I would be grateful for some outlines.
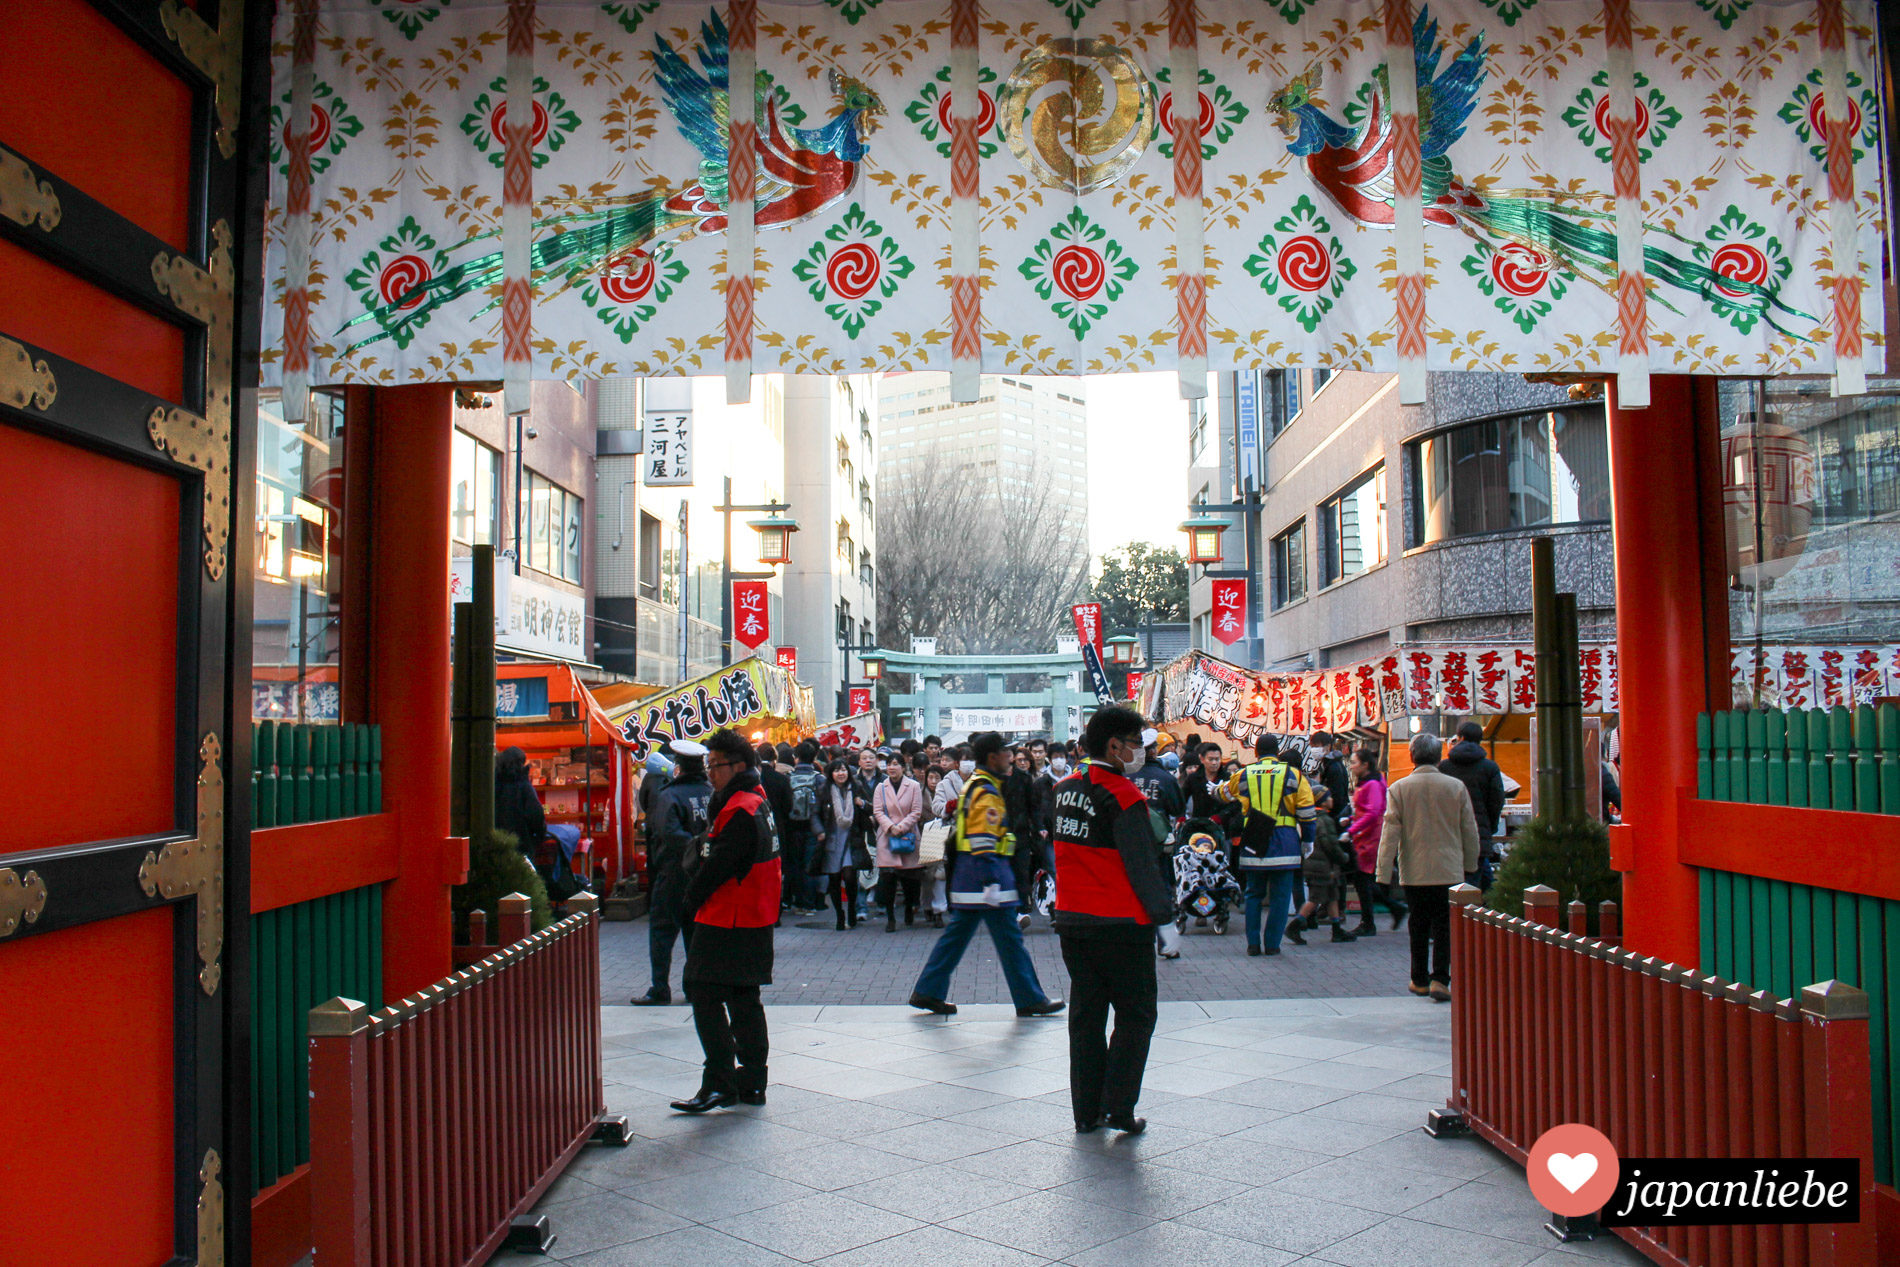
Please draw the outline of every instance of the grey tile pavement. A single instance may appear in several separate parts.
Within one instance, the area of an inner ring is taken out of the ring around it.
[[[968,1005],[956,1018],[928,1018],[901,1006],[850,1003],[772,1006],[773,1078],[767,1106],[690,1117],[671,1113],[665,1100],[695,1090],[697,1045],[686,1009],[602,1008],[608,1107],[627,1116],[635,1137],[625,1149],[590,1144],[537,1206],[557,1235],[553,1259],[593,1267],[791,1267],[1048,1267],[1146,1267],[1147,1263],[1204,1267],[1564,1267],[1644,1261],[1615,1239],[1562,1247],[1551,1238],[1516,1166],[1477,1139],[1434,1141],[1419,1128],[1446,1084],[1449,1008],[1389,997],[1230,999],[1165,1003],[1141,1108],[1151,1122],[1143,1136],[1074,1135],[1066,1102],[1066,1026],[1059,1020],[1018,1020],[1007,1005]]]

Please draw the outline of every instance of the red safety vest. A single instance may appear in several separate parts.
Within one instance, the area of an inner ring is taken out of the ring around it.
[[[773,925],[779,917],[782,878],[780,849],[774,822],[762,790],[749,789],[735,793],[722,808],[712,826],[710,836],[716,838],[725,834],[737,813],[751,816],[758,844],[753,863],[745,873],[721,884],[696,912],[695,923],[724,928],[755,928]]]
[[[1053,844],[1057,869],[1057,910],[1147,924],[1152,922],[1133,889],[1114,838],[1116,821],[1123,812],[1146,813],[1145,799],[1139,789],[1123,775],[1093,763],[1058,783],[1055,787]]]

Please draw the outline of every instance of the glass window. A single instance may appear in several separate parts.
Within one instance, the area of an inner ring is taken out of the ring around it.
[[[653,598],[658,596],[661,583],[662,561],[662,522],[655,516],[642,510],[640,519],[638,551],[639,585],[642,597]]]
[[[1329,585],[1383,563],[1386,555],[1385,540],[1385,469],[1382,463],[1319,508],[1318,514],[1320,526],[1324,585]]]
[[[579,497],[556,490],[560,494],[564,510],[563,524],[565,536],[564,549],[562,553],[560,574],[564,579],[576,584],[580,584],[582,577],[581,561],[582,553],[582,501]]]
[[[342,512],[345,430],[344,398],[340,393],[312,392],[308,420],[296,427],[283,421],[276,392],[262,393],[259,410],[253,613],[253,717],[306,722],[343,721],[343,523]]]
[[[1816,706],[1832,703],[1814,684],[1831,670],[1850,677],[1856,704],[1893,694],[1890,645],[1900,640],[1900,379],[1870,379],[1865,396],[1830,398],[1825,379],[1724,380],[1718,392],[1730,640],[1745,652],[1733,695],[1737,705]]]
[[[1410,536],[1417,545],[1457,536],[1554,524],[1605,522],[1610,518],[1607,432],[1601,405],[1574,409],[1529,413],[1462,425],[1412,443],[1413,519]]]
[[[498,539],[498,517],[499,453],[459,430],[454,433],[452,459],[452,535],[456,541],[466,544],[495,544]]]
[[[529,538],[530,542],[529,567],[550,573],[549,506],[552,487],[542,476],[530,474],[528,479],[529,491]]]
[[[1322,368],[1312,371],[1312,392],[1315,396],[1330,380],[1334,373],[1331,369]]]
[[[528,494],[528,525],[526,531],[529,543],[526,565],[545,573],[578,584],[581,580],[582,525],[583,500],[531,470],[525,477]]]
[[[1276,609],[1304,598],[1307,592],[1306,563],[1305,518],[1272,539],[1272,606]]]

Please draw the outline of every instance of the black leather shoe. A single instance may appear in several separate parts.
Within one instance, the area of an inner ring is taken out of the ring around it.
[[[1263,953],[1261,947],[1249,943],[1246,953],[1250,956],[1258,956]]]
[[[736,1092],[723,1092],[702,1088],[695,1096],[687,1100],[671,1102],[670,1107],[677,1112],[692,1114],[703,1113],[716,1108],[730,1107],[739,1102],[739,1098]]]
[[[754,1106],[764,1106],[767,1101],[766,1091],[762,1089],[743,1091],[738,1093],[738,1102],[743,1105]]]
[[[1264,948],[1260,953],[1266,956],[1276,956],[1282,953],[1281,947],[1277,947]]]
[[[1331,941],[1338,943],[1355,941],[1357,938],[1355,934],[1347,930],[1340,923],[1334,923],[1332,927]]]
[[[1130,1135],[1137,1135],[1144,1132],[1147,1124],[1145,1118],[1137,1117],[1130,1114],[1105,1114],[1102,1120],[1102,1124],[1122,1133]]]
[[[1355,939],[1376,936],[1376,926],[1369,920],[1365,920],[1351,930]]]
[[[941,1015],[955,1015],[958,1009],[955,1004],[933,998],[914,992],[908,1000],[908,1006]]]
[[[664,1006],[672,1004],[672,997],[670,992],[661,992],[650,989],[645,995],[633,997],[630,1001],[632,1006]]]
[[[1016,1009],[1016,1016],[1027,1018],[1050,1016],[1062,1012],[1067,1004],[1062,1000],[1054,1000],[1046,999],[1039,1003]]]
[[[1297,919],[1288,925],[1285,931],[1286,939],[1296,945],[1303,946],[1307,945],[1301,929],[1303,921]]]
[[[1080,1134],[1091,1134],[1102,1126],[1102,1119],[1098,1118],[1086,1122],[1080,1119],[1075,1120],[1075,1133]]]

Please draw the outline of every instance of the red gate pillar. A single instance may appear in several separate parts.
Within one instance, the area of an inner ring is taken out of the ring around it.
[[[383,730],[385,806],[397,814],[401,874],[387,886],[384,899],[384,996],[392,1000],[410,995],[451,972],[450,885],[461,881],[467,866],[465,845],[450,836],[450,696],[451,692],[449,574],[453,386],[420,385],[376,389],[368,439],[372,449],[370,643],[366,654],[374,713]]]
[[[1624,826],[1612,829],[1612,862],[1624,873],[1623,946],[1673,963],[1694,964],[1698,959],[1699,897],[1696,870],[1679,862],[1678,789],[1695,789],[1695,720],[1707,704],[1707,659],[1703,575],[1704,524],[1699,487],[1711,475],[1700,451],[1695,378],[1661,374],[1653,378],[1650,408],[1622,410],[1609,384],[1608,414],[1617,623]]]

